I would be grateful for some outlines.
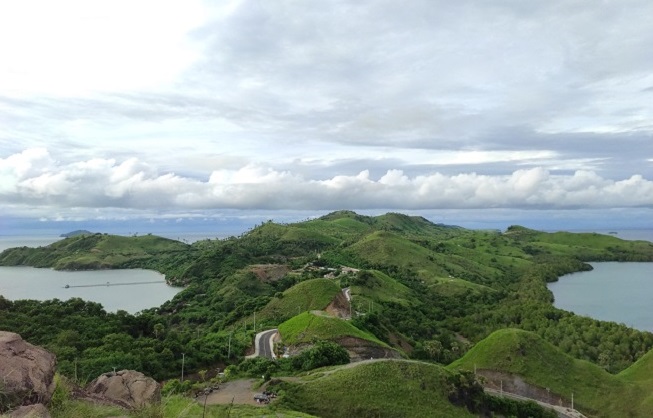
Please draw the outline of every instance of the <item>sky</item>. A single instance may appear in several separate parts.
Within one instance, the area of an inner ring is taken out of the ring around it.
[[[653,2],[642,0],[552,0],[532,3],[521,0],[327,1],[154,1],[26,0],[0,3],[0,232],[36,224],[132,223],[200,225],[227,220],[299,220],[344,208],[372,214],[392,211],[423,215],[434,221],[474,226],[526,223],[542,228],[653,227],[653,33],[650,29]]]

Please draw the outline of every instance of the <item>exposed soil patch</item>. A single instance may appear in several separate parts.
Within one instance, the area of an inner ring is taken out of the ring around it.
[[[339,292],[332,301],[324,310],[331,315],[339,318],[348,319],[350,318],[350,306],[349,302],[346,297],[342,292]]]
[[[278,280],[284,277],[290,270],[287,265],[279,264],[266,264],[264,265],[252,265],[251,270],[258,278],[261,282],[273,282]]]
[[[479,369],[476,374],[485,378],[484,386],[499,391],[499,390],[538,400],[539,401],[554,405],[565,406],[569,405],[570,400],[544,388],[525,382],[520,376],[498,371],[491,370]]]
[[[262,390],[253,390],[252,387],[255,381],[254,379],[241,379],[220,384],[220,386],[218,390],[211,393],[206,400],[206,405],[223,404],[229,404],[233,401],[234,404],[260,405],[254,399],[254,395]],[[204,395],[197,398],[198,402],[203,403],[204,401]]]
[[[397,347],[397,346],[403,351],[408,354],[411,354],[413,351],[413,347],[402,337],[401,336],[394,333],[390,333],[389,335],[388,333],[388,339],[391,345]]]
[[[377,359],[386,358],[390,359],[395,358],[401,358],[400,354],[396,351],[379,345],[373,342],[358,338],[352,337],[347,337],[336,340],[336,342],[345,348],[349,352],[351,361],[354,362],[371,359]]]

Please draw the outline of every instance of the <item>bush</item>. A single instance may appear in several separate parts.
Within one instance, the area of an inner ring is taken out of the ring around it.
[[[292,367],[296,370],[306,371],[321,367],[333,365],[345,364],[349,363],[349,354],[343,347],[331,341],[320,340],[311,348],[304,351],[291,359]]]
[[[270,374],[277,370],[277,364],[272,360],[262,357],[255,357],[244,361],[238,365],[237,370],[239,374],[245,375],[249,377],[259,377]]]

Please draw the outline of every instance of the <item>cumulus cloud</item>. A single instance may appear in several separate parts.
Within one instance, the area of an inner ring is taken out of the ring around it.
[[[322,179],[307,179],[300,175],[263,166],[247,165],[238,169],[217,169],[205,180],[186,177],[172,173],[162,173],[145,162],[132,158],[122,161],[110,159],[95,159],[70,163],[61,163],[53,160],[46,149],[34,149],[0,159],[0,176],[3,180],[0,199],[13,207],[27,206],[41,208],[45,211],[71,207],[86,210],[111,208],[174,211],[210,209],[256,209],[312,210],[349,208],[358,209],[393,208],[408,210],[473,208],[564,208],[653,207],[653,182],[637,174],[622,180],[606,179],[592,171],[578,171],[568,175],[554,174],[541,167],[517,170],[508,175],[481,175],[474,173],[447,175],[436,172],[411,177],[401,170],[391,169],[378,178],[371,176],[369,171],[363,170],[354,175],[339,175]]]

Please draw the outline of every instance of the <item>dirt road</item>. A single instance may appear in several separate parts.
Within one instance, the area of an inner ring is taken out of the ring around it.
[[[208,395],[206,401],[207,405],[220,404],[229,404],[233,401],[234,404],[240,404],[257,405],[257,404],[253,397],[259,391],[252,390],[252,386],[255,381],[254,379],[241,379],[221,384],[219,389]],[[204,395],[197,398],[198,402],[203,403],[204,401]]]

